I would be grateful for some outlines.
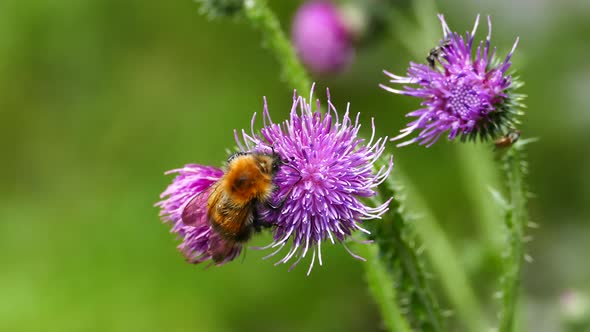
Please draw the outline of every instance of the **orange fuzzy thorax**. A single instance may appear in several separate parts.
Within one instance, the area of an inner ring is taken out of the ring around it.
[[[272,181],[271,174],[264,172],[267,161],[263,159],[264,157],[252,155],[238,157],[228,165],[228,169],[222,181],[222,187],[228,194],[235,205],[245,205],[250,203],[253,199],[266,200],[272,194]]]

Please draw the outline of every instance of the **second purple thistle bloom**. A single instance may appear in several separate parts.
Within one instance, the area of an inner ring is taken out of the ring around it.
[[[328,73],[336,73],[343,70],[351,63],[354,56],[354,49],[352,33],[338,7],[329,1],[323,0],[318,1],[310,1],[303,4],[298,10],[293,21],[292,32],[292,37],[293,43],[301,60],[307,67],[307,68],[315,73],[323,74]]]
[[[514,128],[518,122],[515,117],[521,114],[521,100],[525,97],[513,91],[523,85],[507,72],[511,65],[510,59],[518,43],[518,37],[511,50],[504,60],[496,58],[496,49],[490,46],[492,26],[488,16],[488,33],[485,42],[480,42],[473,56],[474,37],[479,23],[479,14],[472,31],[466,33],[464,37],[453,31],[448,27],[443,15],[439,15],[444,35],[438,46],[431,51],[425,63],[411,63],[406,76],[400,76],[384,71],[391,78],[390,83],[403,84],[402,90],[380,84],[382,88],[393,93],[407,95],[423,99],[420,109],[410,112],[407,116],[416,118],[392,140],[399,140],[411,134],[415,131],[419,131],[418,136],[400,144],[402,146],[417,142],[428,147],[435,143],[441,135],[448,132],[448,139],[452,140],[458,136],[463,140],[474,140],[478,137],[483,140],[500,136]]]
[[[394,163],[390,158],[387,167],[375,170],[374,165],[384,151],[387,138],[375,138],[375,127],[368,142],[359,136],[360,127],[358,113],[354,121],[349,117],[348,109],[340,118],[328,95],[328,106],[325,114],[320,112],[319,100],[313,109],[313,88],[309,104],[304,97],[295,95],[289,120],[277,124],[272,121],[265,101],[263,116],[264,124],[260,134],[241,132],[245,145],[240,147],[243,151],[255,150],[268,153],[271,146],[291,167],[281,167],[275,178],[277,188],[274,201],[287,197],[280,210],[274,210],[263,207],[260,211],[260,218],[274,224],[274,242],[266,248],[277,248],[269,257],[274,255],[290,243],[290,248],[286,254],[277,264],[286,263],[294,259],[293,267],[306,256],[311,256],[310,272],[316,260],[322,265],[321,244],[328,241],[333,244],[340,243],[350,252],[344,243],[356,231],[368,232],[361,225],[363,220],[379,218],[388,208],[390,199],[376,207],[367,206],[361,199],[376,195],[374,189],[388,177]]]

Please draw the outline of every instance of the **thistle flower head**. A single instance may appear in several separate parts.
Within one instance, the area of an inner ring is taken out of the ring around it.
[[[490,47],[491,31],[491,21],[488,16],[488,32],[485,42],[481,41],[473,55],[474,38],[479,22],[479,14],[471,32],[467,32],[464,37],[450,30],[443,15],[439,15],[444,35],[438,46],[431,51],[427,59],[428,64],[411,63],[406,76],[400,76],[384,71],[391,78],[390,83],[405,84],[401,90],[382,85],[383,89],[394,93],[412,96],[423,99],[420,109],[410,112],[407,116],[416,118],[392,140],[399,140],[419,130],[418,136],[398,145],[402,146],[417,142],[421,145],[432,146],[443,133],[448,133],[448,139],[452,140],[459,135],[463,141],[467,139],[474,140],[478,137],[484,140],[502,135],[512,128],[518,123],[514,116],[521,115],[520,109],[523,96],[513,91],[523,85],[508,73],[511,64],[510,60],[518,42],[518,37],[511,50],[504,60],[496,58],[496,49]]]
[[[284,159],[285,163],[278,172],[275,178],[276,190],[273,201],[285,200],[280,209],[260,208],[260,217],[265,220],[274,224],[274,241],[269,247],[277,248],[269,257],[277,253],[290,242],[291,248],[277,264],[295,260],[294,266],[304,257],[311,255],[310,273],[316,259],[322,265],[321,246],[325,241],[343,243],[354,231],[368,232],[361,226],[363,220],[378,218],[388,209],[389,201],[376,207],[367,206],[360,199],[375,196],[374,188],[387,178],[391,170],[393,163],[389,160],[388,166],[375,171],[373,165],[383,152],[387,138],[375,139],[374,126],[371,138],[367,141],[358,136],[360,127],[358,113],[354,121],[350,118],[348,108],[344,115],[340,118],[328,95],[328,111],[324,114],[320,112],[319,99],[315,110],[311,103],[313,92],[313,87],[309,104],[303,97],[295,95],[289,119],[281,123],[273,123],[265,101],[263,116],[263,127],[259,135],[252,130],[251,134],[241,131],[245,146],[241,145],[236,132],[236,139],[242,150],[268,151],[272,149]]]
[[[182,241],[178,248],[185,256],[190,263],[200,263],[212,259],[211,253],[213,248],[224,245],[224,241],[217,233],[213,231],[208,221],[207,209],[208,189],[223,176],[223,170],[214,167],[192,164],[188,164],[182,168],[169,171],[165,174],[178,174],[173,181],[161,195],[161,201],[155,205],[161,209],[160,215],[163,221],[172,224],[171,232],[178,234]],[[200,209],[194,213],[199,216],[194,224],[190,225],[183,224],[182,215],[185,206],[194,199],[200,200],[201,204],[196,204]],[[232,260],[240,254],[241,246],[234,246],[224,259],[216,264],[221,265]]]
[[[328,1],[322,0],[315,0],[304,3],[298,10],[292,24],[292,37],[294,45],[301,60],[311,71],[318,73],[332,73],[340,71],[346,68],[352,60],[354,55],[353,41],[352,35],[347,27],[338,7]]]

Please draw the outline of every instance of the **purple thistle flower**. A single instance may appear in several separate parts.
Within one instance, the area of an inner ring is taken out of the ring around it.
[[[318,73],[331,73],[338,72],[346,68],[351,62],[354,56],[353,38],[351,33],[345,24],[344,20],[337,6],[328,1],[311,1],[302,5],[298,10],[292,24],[292,37],[294,45],[301,60],[311,71]]]
[[[368,207],[360,199],[375,196],[374,189],[388,177],[394,163],[390,158],[388,166],[374,171],[374,164],[384,151],[387,138],[375,138],[375,127],[368,142],[357,136],[360,128],[358,113],[354,122],[350,119],[348,107],[340,122],[337,111],[331,102],[328,94],[328,110],[326,114],[321,113],[318,99],[316,109],[302,97],[295,94],[289,120],[275,124],[271,119],[265,98],[263,114],[263,126],[260,136],[254,133],[255,114],[252,120],[251,135],[241,131],[245,146],[241,144],[236,131],[236,140],[242,150],[268,152],[272,150],[280,155],[287,165],[282,166],[275,177],[276,191],[272,201],[285,200],[281,208],[277,210],[261,207],[260,212],[261,219],[274,223],[274,242],[265,248],[277,248],[269,257],[277,253],[291,241],[291,248],[277,264],[285,263],[295,258],[292,268],[303,258],[311,254],[310,274],[316,258],[322,266],[321,248],[322,242],[341,243],[352,256],[361,259],[347,249],[344,242],[356,230],[368,233],[361,225],[364,220],[378,218],[387,211],[390,200],[376,207]],[[313,88],[309,100],[313,100]]]
[[[473,57],[474,36],[480,19],[478,14],[472,32],[466,32],[465,37],[451,31],[442,14],[437,15],[442,23],[444,36],[438,47],[432,50],[428,59],[430,65],[411,62],[407,77],[400,76],[384,71],[391,78],[390,82],[397,84],[416,84],[418,87],[403,86],[403,91],[380,84],[383,89],[394,93],[412,96],[423,99],[422,107],[406,115],[417,118],[408,124],[394,140],[403,138],[420,129],[418,136],[397,146],[402,146],[417,142],[428,147],[435,143],[442,134],[448,132],[448,139],[452,140],[459,134],[462,141],[467,139],[474,140],[479,136],[482,141],[502,135],[515,127],[518,122],[513,117],[523,114],[519,109],[524,96],[513,91],[523,85],[507,73],[511,64],[510,59],[518,43],[518,37],[510,52],[502,62],[496,56],[496,48],[490,49],[491,20],[488,15],[488,33],[485,43],[480,42]]]
[[[155,205],[161,208],[160,215],[163,221],[172,224],[171,232],[178,234],[183,241],[178,247],[190,263],[196,264],[212,259],[212,249],[225,244],[224,240],[212,229],[208,221],[207,202],[209,195],[207,191],[209,187],[219,180],[224,174],[222,170],[214,167],[190,164],[180,169],[170,170],[166,174],[178,173],[176,178],[161,195],[162,200]],[[203,208],[195,213],[199,215],[197,222],[192,225],[185,225],[182,220],[182,213],[186,205],[193,199],[199,199],[203,203],[198,205]],[[232,260],[240,254],[241,246],[234,246],[222,262],[215,263],[220,266]]]

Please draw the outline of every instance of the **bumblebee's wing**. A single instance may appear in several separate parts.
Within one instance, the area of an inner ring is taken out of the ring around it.
[[[223,208],[221,209],[221,213],[225,215],[225,218],[223,218],[223,226],[237,234],[243,228],[252,225],[254,218],[254,206],[251,202],[243,206],[238,206],[230,204],[225,204]]]
[[[220,265],[224,263],[232,260],[240,254],[242,250],[242,244],[237,242],[232,241],[223,239],[222,237],[215,233],[213,233],[209,241],[209,247],[208,251],[216,265]]]
[[[191,198],[184,208],[181,215],[182,221],[185,225],[194,226],[206,224],[208,220],[208,212],[207,203],[209,198],[212,193],[216,192],[217,184],[215,184],[208,189],[197,194]]]
[[[211,194],[209,202],[209,220],[214,229],[225,238],[240,242],[248,240],[252,231],[252,225],[254,220],[255,212],[254,204],[251,202],[244,204],[236,204],[226,192],[219,190]]]

